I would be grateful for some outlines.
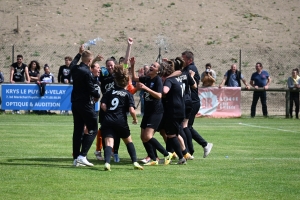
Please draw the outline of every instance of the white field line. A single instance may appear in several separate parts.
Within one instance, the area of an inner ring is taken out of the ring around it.
[[[240,125],[244,126],[255,127],[259,128],[268,129],[280,131],[286,132],[299,133],[299,131],[295,131],[283,129],[274,128],[266,126],[260,126],[248,124],[242,123],[237,123]]]

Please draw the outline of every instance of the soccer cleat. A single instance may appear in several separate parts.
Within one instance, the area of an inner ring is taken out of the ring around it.
[[[104,160],[102,156],[102,152],[100,151],[95,151],[94,153],[96,157],[97,160]]]
[[[143,162],[145,164],[151,160],[149,156],[148,156],[143,159],[139,161]]]
[[[176,163],[179,165],[186,165],[187,163],[185,158],[184,157],[181,159],[178,159],[180,160]]]
[[[86,165],[78,163],[76,158],[75,160],[74,158],[73,165],[75,167],[86,166]]]
[[[194,158],[190,153],[186,153],[183,157],[187,160],[193,160]]]
[[[158,165],[158,161],[149,160],[148,162],[143,165],[147,166],[153,166]]]
[[[166,165],[170,164],[173,154],[169,152],[167,153],[170,155],[166,156],[165,156],[164,160],[165,158],[164,165]]]
[[[119,158],[118,154],[114,154],[114,162],[120,162],[120,158]]]
[[[111,171],[110,166],[110,164],[109,163],[105,163],[104,168],[105,171]]]
[[[95,166],[87,160],[86,157],[79,155],[77,158],[77,162],[80,166],[82,164],[88,166]]]
[[[192,156],[191,154],[190,160],[193,160],[194,158],[193,154]]]
[[[134,165],[134,169],[141,170],[145,169],[141,166],[140,165],[138,162],[134,162],[133,165]]]
[[[209,154],[210,153],[213,146],[213,143],[207,143],[207,145],[208,146],[204,147],[204,153],[203,158],[206,158]]]
[[[178,157],[176,153],[174,151],[172,157],[173,160],[178,159]]]

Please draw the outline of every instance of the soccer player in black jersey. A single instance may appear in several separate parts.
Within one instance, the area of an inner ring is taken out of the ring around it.
[[[82,62],[78,65],[74,66],[72,64],[71,72],[73,79],[73,88],[71,96],[73,118],[74,124],[73,139],[73,156],[74,160],[73,165],[76,166],[84,165],[85,166],[93,166],[93,164],[88,161],[86,157],[89,150],[93,142],[98,130],[97,123],[97,118],[94,107],[93,101],[98,101],[100,96],[98,92],[95,88],[93,82],[93,78],[91,74],[90,68],[93,58],[93,54],[89,51],[84,51],[83,45],[82,47],[81,45],[80,50]],[[84,125],[86,125],[88,130],[88,134],[82,134],[84,130]]]
[[[194,79],[196,81],[197,87],[195,88],[189,88],[191,89],[192,109],[190,117],[188,121],[188,127],[194,140],[203,147],[204,151],[204,153],[203,158],[207,157],[211,150],[213,145],[212,143],[209,143],[204,139],[201,136],[193,127],[195,117],[200,108],[200,99],[198,93],[198,87],[200,79],[200,77],[197,68],[194,63],[194,54],[190,51],[186,51],[182,53],[182,57],[185,63],[185,68],[181,71],[184,73],[189,73],[190,70],[194,72],[195,72]],[[194,152],[194,150],[193,149],[189,149],[189,150],[192,156]]]
[[[134,56],[130,61],[132,73],[132,81],[137,82],[139,88],[144,90],[144,102],[145,100],[144,115],[140,126],[141,128],[141,138],[148,155],[152,159],[144,165],[158,165],[155,154],[153,150],[153,147],[163,154],[165,158],[165,165],[169,164],[172,158],[172,153],[166,151],[165,149],[153,136],[158,127],[163,115],[163,108],[161,100],[162,96],[162,91],[163,87],[161,78],[157,75],[160,73],[160,65],[156,62],[151,65],[147,76],[143,77],[137,77],[134,67],[135,61]]]
[[[135,148],[130,135],[130,131],[127,120],[127,112],[129,111],[133,119],[133,124],[137,124],[137,120],[133,96],[130,92],[124,89],[127,85],[129,80],[128,71],[127,69],[124,69],[122,65],[116,65],[114,68],[115,88],[105,93],[101,100],[101,107],[105,113],[104,117],[102,121],[101,129],[102,135],[105,141],[105,147],[104,151],[105,163],[104,169],[110,171],[110,159],[111,153],[114,143],[114,138],[118,137],[122,139],[126,145],[129,154],[134,165],[134,169],[138,169],[143,170],[143,167],[138,164],[137,159]]]
[[[106,60],[106,68],[101,68],[100,75],[100,84],[101,92],[103,95],[108,91],[109,91],[114,88],[115,84],[114,78],[113,75],[113,71],[116,64],[116,59],[112,57]],[[133,42],[132,38],[128,38],[127,43],[128,43],[124,60],[123,67],[126,68],[128,67],[129,58],[130,56],[131,46]],[[120,162],[120,159],[118,153],[120,142],[120,138],[115,138],[114,143],[114,150],[113,148],[114,156],[114,161],[116,162]],[[99,124],[100,122],[100,125],[105,114],[100,108],[99,115]],[[98,160],[99,155],[99,151],[96,150],[100,148],[97,145],[96,147],[95,155]],[[97,137],[98,138],[99,138],[101,133],[101,129]]]

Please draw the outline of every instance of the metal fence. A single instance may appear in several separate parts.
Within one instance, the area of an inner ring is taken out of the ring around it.
[[[300,68],[300,49],[287,49],[289,50],[279,49],[274,50],[269,48],[263,49],[259,48],[253,49],[223,49],[211,48],[209,45],[204,47],[192,47],[186,48],[182,46],[176,46],[171,44],[165,45],[162,43],[154,45],[141,45],[137,40],[132,49],[131,56],[136,57],[136,67],[141,67],[145,64],[151,64],[159,58],[174,58],[181,55],[184,50],[190,50],[194,53],[195,59],[195,63],[200,73],[205,70],[205,63],[211,63],[212,69],[216,71],[218,85],[222,80],[225,73],[229,68],[231,64],[236,63],[249,83],[251,75],[255,70],[255,62],[262,62],[263,68],[268,71],[272,80],[270,88],[286,88],[286,83],[288,78],[291,74],[292,68]],[[28,63],[32,60],[37,60],[41,65],[48,64],[52,73],[57,77],[59,66],[64,65],[64,57],[68,55],[74,57],[77,53],[79,49],[79,45],[70,44],[64,45],[56,45],[46,44],[42,46],[28,45],[2,45],[0,48],[0,70],[4,73],[6,82],[9,82],[9,66],[15,61],[18,54],[22,54],[24,58],[24,63]],[[120,57],[125,55],[126,43],[112,45],[107,43],[100,43],[89,48],[95,54],[100,54],[107,58],[113,56],[118,59]],[[267,99],[269,115],[285,115],[285,92],[273,92],[269,91]],[[250,114],[250,108],[252,100],[252,92],[246,91],[242,91],[242,114],[246,115]],[[258,103],[257,111],[258,115],[261,113],[260,103]],[[104,61],[100,64],[104,67]]]

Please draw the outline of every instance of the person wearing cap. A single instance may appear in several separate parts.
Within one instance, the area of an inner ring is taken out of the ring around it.
[[[208,63],[204,66],[206,67],[205,71],[201,74],[201,79],[202,85],[203,87],[207,87],[214,86],[214,85],[216,81],[216,75],[215,71],[211,69],[211,65],[212,64]]]

